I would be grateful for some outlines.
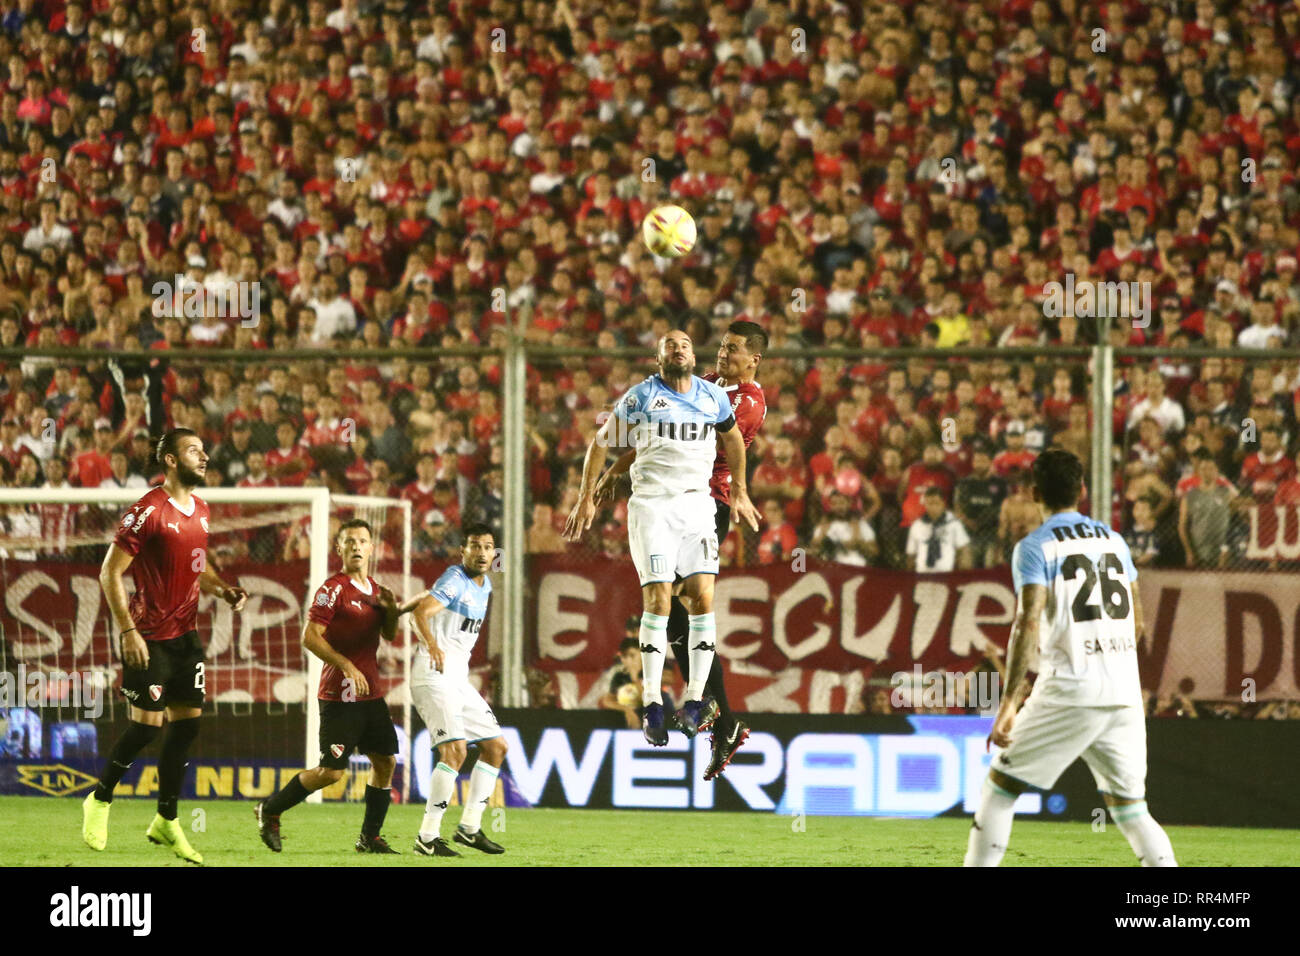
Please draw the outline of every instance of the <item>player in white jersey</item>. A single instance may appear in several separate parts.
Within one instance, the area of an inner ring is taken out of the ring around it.
[[[414,622],[422,642],[412,665],[410,691],[414,705],[430,733],[438,760],[433,772],[423,821],[413,851],[428,856],[460,856],[440,835],[440,825],[471,742],[478,745],[479,755],[472,771],[461,819],[453,837],[455,842],[494,855],[505,851],[481,831],[481,815],[493,792],[508,748],[490,707],[469,681],[469,659],[488,609],[492,583],[485,577],[494,556],[494,536],[487,524],[470,524],[463,529],[462,563],[448,568],[427,591],[404,602],[400,611],[413,611]]]
[[[630,389],[617,403],[586,451],[579,499],[566,523],[565,537],[574,541],[590,527],[596,511],[594,496],[609,447],[630,444],[638,450],[631,468],[632,492],[628,505],[629,545],[644,597],[640,627],[643,679],[643,733],[652,746],[666,746],[668,737],[660,687],[668,644],[666,629],[675,577],[684,579],[681,597],[689,613],[689,677],[683,706],[676,714],[678,727],[693,737],[704,713],[703,694],[714,656],[716,628],[712,605],[714,581],[719,568],[716,514],[709,486],[719,445],[723,450],[732,476],[731,507],[733,523],[742,518],[756,531],[759,517],[747,494],[744,443],[724,389],[694,375],[695,360],[690,336],[675,330],[658,341],[659,372]]]
[[[1064,449],[1048,449],[1032,465],[1034,498],[1052,512],[1045,522],[1018,543],[1011,558],[1018,605],[1007,655],[1007,682],[991,734],[991,742],[1001,749],[994,757],[971,828],[965,862],[967,866],[997,866],[1006,851],[1018,796],[1029,788],[1049,789],[1075,759],[1083,757],[1115,822],[1144,866],[1177,866],[1168,836],[1150,815],[1145,802],[1146,736],[1136,648],[1145,627],[1136,584],[1137,572],[1124,539],[1109,528],[1078,513],[1084,467],[1077,457]],[[1039,651],[1038,676],[1024,707],[1017,712],[1032,650]]]

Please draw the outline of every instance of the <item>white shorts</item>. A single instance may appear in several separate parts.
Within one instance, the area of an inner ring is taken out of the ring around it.
[[[631,496],[628,506],[629,549],[642,586],[656,582],[673,582],[677,576],[684,578],[698,573],[718,574],[719,564],[715,500],[706,492],[695,492],[676,497],[641,498]]]
[[[411,667],[411,699],[423,722],[429,730],[433,747],[456,740],[464,740],[469,743],[501,736],[501,729],[490,707],[476,689],[469,683],[467,671],[462,671],[449,661],[451,673],[438,672],[432,668],[427,652],[421,649],[416,655]]]
[[[1146,758],[1145,714],[1140,706],[1091,707],[1038,701],[1032,695],[1019,712],[1012,728],[1010,746],[996,755],[990,766],[1007,776],[1041,789],[1051,788],[1064,771],[1081,756],[1093,774],[1098,790],[1120,798],[1141,799],[1145,796]]]

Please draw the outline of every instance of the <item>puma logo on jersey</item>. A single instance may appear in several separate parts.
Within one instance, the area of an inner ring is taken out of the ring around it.
[[[359,610],[363,609],[362,603],[356,600],[351,600],[350,603]]]
[[[165,526],[174,530],[178,534],[180,534],[179,522],[169,522],[164,524]]]

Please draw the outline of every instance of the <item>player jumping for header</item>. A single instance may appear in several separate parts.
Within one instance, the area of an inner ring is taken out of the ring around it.
[[[259,833],[265,845],[275,852],[281,852],[280,816],[314,792],[337,782],[345,772],[354,749],[366,755],[371,763],[362,829],[354,848],[360,853],[396,854],[380,834],[391,800],[391,783],[399,747],[395,727],[380,688],[376,654],[380,639],[394,641],[398,612],[394,595],[368,575],[373,548],[372,528],[364,519],[351,519],[342,523],[336,538],[336,550],[343,562],[343,570],[327,579],[315,592],[302,638],[304,647],[324,662],[317,696],[320,702],[320,764],[295,776],[285,787],[255,807]]]
[[[619,401],[586,450],[579,500],[566,521],[565,538],[576,541],[590,526],[596,513],[594,494],[609,445],[631,444],[638,452],[631,467],[632,493],[628,506],[629,546],[642,588],[643,606],[640,629],[643,675],[643,734],[653,746],[666,746],[669,735],[662,705],[661,683],[667,645],[666,626],[676,577],[684,579],[681,595],[689,614],[689,675],[684,706],[676,714],[677,724],[689,738],[708,714],[702,696],[715,659],[716,628],[712,605],[714,582],[719,568],[716,511],[708,490],[718,443],[722,445],[731,475],[731,520],[743,519],[756,531],[759,517],[746,491],[745,446],[725,390],[694,375],[695,360],[690,336],[676,330],[659,339],[657,356],[660,371],[629,390]],[[615,441],[616,430],[625,430],[626,441]]]
[[[463,528],[462,562],[447,569],[428,591],[403,602],[401,612],[412,611],[421,642],[411,669],[411,698],[431,736],[438,759],[433,773],[425,813],[413,852],[426,856],[460,856],[440,835],[441,823],[470,743],[478,744],[479,753],[471,774],[461,819],[452,839],[457,843],[492,855],[505,852],[481,830],[481,816],[494,790],[508,749],[493,711],[469,681],[470,656],[487,613],[492,584],[486,576],[495,555],[493,532],[487,524],[475,523]]]
[[[1030,788],[1048,789],[1079,756],[1090,769],[1113,819],[1144,866],[1177,866],[1169,837],[1150,815],[1145,802],[1146,738],[1136,647],[1145,627],[1136,584],[1137,573],[1125,541],[1109,528],[1078,513],[1083,471],[1079,458],[1064,449],[1048,449],[1032,465],[1033,494],[1052,514],[1015,546],[1011,562],[1018,604],[1008,649],[1006,686],[990,738],[1001,749],[993,759],[969,836],[965,866],[997,866],[1007,849],[1017,796]],[[1017,713],[1031,651],[1037,647],[1041,656],[1039,675],[1023,708]]]
[[[167,432],[156,445],[156,457],[166,473],[162,485],[150,490],[124,515],[100,570],[100,584],[121,639],[121,657],[124,665],[121,692],[129,700],[129,726],[114,745],[97,785],[83,802],[83,840],[95,851],[106,848],[113,791],[139,753],[162,732],[157,813],[146,834],[150,842],[169,846],[180,859],[201,865],[203,856],[190,845],[177,819],[177,806],[190,748],[198,735],[206,684],[204,652],[196,627],[200,592],[216,596],[240,611],[248,597],[242,588],[228,586],[206,563],[209,528],[209,506],[192,491],[203,483],[208,459],[200,436],[182,427]],[[128,602],[123,577],[129,567],[137,587]]]
[[[754,378],[768,337],[760,325],[748,321],[737,321],[730,324],[719,346],[716,369],[702,377],[707,381],[715,382],[729,395],[731,407],[747,450],[762,425],[766,412],[765,394]],[[721,657],[715,654],[706,685],[706,713],[697,730],[712,729],[711,757],[703,779],[710,780],[723,771],[748,737],[749,727],[732,713],[726,694]],[[717,453],[709,486],[714,502],[717,540],[723,543],[730,529],[731,519],[730,494],[732,478],[725,454]],[[683,584],[680,579],[675,585],[667,627],[668,641],[682,674],[689,680],[690,658],[688,645],[689,615],[679,596]],[[603,476],[596,490],[596,503],[613,497],[618,478],[629,469],[636,456],[635,448],[622,455]]]

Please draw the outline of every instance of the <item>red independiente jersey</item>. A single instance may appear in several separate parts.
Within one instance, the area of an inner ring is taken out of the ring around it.
[[[370,692],[364,696],[353,691],[355,702],[382,698],[376,655],[384,619],[384,611],[378,600],[379,588],[373,578],[367,578],[368,590],[364,590],[346,573],[340,572],[326,580],[315,593],[308,615],[309,620],[325,627],[324,638],[335,651],[349,660],[365,676]],[[342,700],[344,674],[332,665],[324,664],[317,699],[328,701]]]
[[[722,387],[730,399],[733,413],[747,450],[764,421],[766,413],[766,404],[764,392],[757,382],[730,384]],[[710,481],[710,495],[726,504],[730,504],[731,473],[724,454],[718,453]],[[717,372],[710,372],[701,377],[706,381],[718,382]]]
[[[189,513],[181,509],[162,486],[157,486],[141,497],[123,517],[117,529],[114,544],[134,557],[130,569],[137,588],[129,601],[130,614],[142,637],[148,641],[168,641],[196,629],[197,608],[200,594],[199,577],[205,564],[209,532],[209,506],[192,493]]]

